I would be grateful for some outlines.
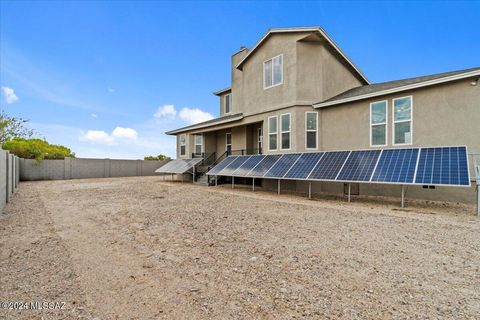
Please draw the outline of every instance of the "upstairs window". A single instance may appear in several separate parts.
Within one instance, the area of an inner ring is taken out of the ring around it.
[[[181,135],[180,136],[180,156],[185,156],[186,152],[186,136],[187,135],[183,134]]]
[[[277,150],[277,139],[278,129],[277,124],[278,120],[278,116],[273,116],[268,118],[268,130],[269,146],[269,150]]]
[[[226,94],[224,98],[225,114],[229,114],[231,111],[231,94]]]
[[[308,149],[317,149],[317,119],[318,113],[316,112],[306,112],[305,115],[305,126],[306,130],[305,137],[306,141],[305,142],[305,148]]]
[[[291,114],[290,113],[281,115],[281,149],[283,150],[290,149],[290,145],[291,127]]]
[[[393,133],[393,145],[403,145],[412,143],[412,96],[393,99],[393,124],[394,128]]]
[[[264,62],[263,70],[264,72],[264,89],[283,84],[283,55],[279,55],[275,57]]]
[[[372,147],[377,146],[386,146],[387,142],[387,124],[388,120],[387,105],[387,101],[379,101],[379,102],[370,103],[370,144]]]

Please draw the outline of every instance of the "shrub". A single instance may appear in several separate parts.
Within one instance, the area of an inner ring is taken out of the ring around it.
[[[170,159],[170,158],[164,155],[161,154],[157,156],[146,156],[145,155],[144,160],[159,160],[161,161]]]
[[[47,141],[39,139],[34,139],[14,138],[3,143],[2,148],[9,151],[19,157],[27,159],[35,159],[39,162],[45,159],[63,159],[66,157],[75,157],[75,154],[68,148],[60,145],[56,145],[50,144]]]

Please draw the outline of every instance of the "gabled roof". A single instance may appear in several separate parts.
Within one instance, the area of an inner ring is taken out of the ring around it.
[[[228,123],[236,121],[243,119],[243,114],[241,113],[236,113],[238,114],[229,115],[216,118],[206,121],[192,125],[173,130],[166,132],[166,134],[173,135],[197,129],[200,129],[212,126]]]
[[[282,33],[305,32],[316,32],[328,42],[332,47],[345,61],[359,77],[361,79],[366,83],[364,84],[369,84],[369,80],[367,78],[355,65],[343,52],[331,38],[327,34],[321,27],[316,26],[314,27],[305,27],[283,28],[277,28],[269,29],[264,36],[260,39],[237,65],[236,68],[241,69],[243,64],[267,39],[267,38],[273,34]]]
[[[320,108],[358,100],[389,94],[413,89],[457,80],[476,76],[480,76],[480,67],[473,68],[431,75],[417,77],[393,81],[367,85],[353,88],[329,99],[313,104],[314,108]]]

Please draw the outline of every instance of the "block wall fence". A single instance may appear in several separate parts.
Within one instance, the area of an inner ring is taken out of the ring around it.
[[[9,202],[12,195],[16,190],[18,186],[20,177],[20,158],[6,151],[0,149],[0,210],[3,209],[7,202]]]
[[[107,159],[67,158],[60,160],[44,160],[38,163],[34,160],[20,158],[11,154],[7,151],[0,149],[0,211],[10,201],[10,197],[17,188],[20,181],[53,180],[81,179],[88,178],[122,177],[137,176],[150,176],[155,175],[155,170],[167,163],[169,160],[162,161],[148,160],[129,160]]]

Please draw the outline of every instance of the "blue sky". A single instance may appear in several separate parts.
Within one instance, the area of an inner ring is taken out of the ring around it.
[[[142,158],[146,155],[163,153],[171,156],[175,155],[175,138],[164,135],[165,131],[219,115],[218,99],[212,92],[230,85],[230,56],[243,45],[250,47],[271,27],[322,26],[373,83],[480,66],[480,36],[478,25],[480,18],[480,2],[248,2],[194,2],[112,1],[56,2],[0,1],[0,83],[2,87],[1,107],[7,114],[28,118],[33,128],[50,142],[69,146],[79,157]]]

